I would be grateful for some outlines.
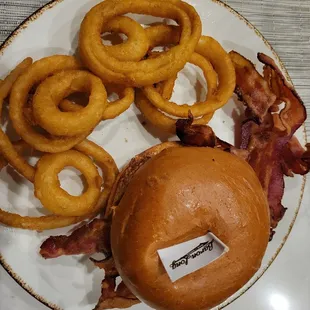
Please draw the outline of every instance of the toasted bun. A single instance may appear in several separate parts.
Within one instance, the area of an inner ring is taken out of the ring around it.
[[[184,147],[180,142],[165,142],[160,144],[156,145],[137,155],[133,158],[130,161],[122,170],[118,175],[116,180],[113,185],[108,201],[104,216],[106,220],[110,219],[113,213],[113,209],[118,205],[125,192],[127,189],[128,185],[135,174],[139,168],[143,166],[147,161],[161,152],[165,149],[179,147]]]
[[[164,310],[192,310],[209,309],[223,301],[244,285],[259,268],[268,243],[269,235],[269,210],[267,200],[259,181],[251,167],[243,160],[234,155],[218,150],[209,148],[177,147],[164,150],[146,162],[133,176],[115,212],[112,223],[111,238],[112,250],[117,268],[124,282],[137,297],[155,309]],[[229,251],[210,264],[172,283],[159,258],[157,250],[161,249],[205,235],[210,230],[229,247]]]

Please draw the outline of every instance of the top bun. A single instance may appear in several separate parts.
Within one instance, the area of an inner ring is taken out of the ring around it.
[[[111,234],[112,251],[116,266],[124,282],[135,295],[151,307],[161,310],[192,310],[209,309],[219,304],[245,285],[259,268],[269,240],[269,209],[266,196],[254,171],[245,161],[232,154],[211,148],[177,147],[164,150],[149,160],[136,172],[128,186],[113,218]],[[229,247],[229,251],[210,264],[172,283],[158,255],[157,250],[178,244],[206,234],[210,231]]]

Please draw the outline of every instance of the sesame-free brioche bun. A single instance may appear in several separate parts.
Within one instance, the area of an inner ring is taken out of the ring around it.
[[[154,309],[163,310],[195,310],[210,309],[222,302],[246,284],[260,267],[269,239],[269,209],[266,196],[254,171],[246,161],[232,154],[213,148],[182,147],[176,143],[167,147],[159,146],[148,152],[148,156],[133,160],[125,170],[130,177],[127,181],[125,171],[118,181],[118,187],[121,184],[123,194],[118,197],[120,201],[114,212],[111,231],[111,240],[112,252],[116,266],[124,282],[137,297]],[[174,282],[171,281],[156,251],[205,235],[210,231],[229,247],[229,251],[208,265]],[[130,164],[135,167],[130,169]],[[113,196],[117,195],[116,189]]]

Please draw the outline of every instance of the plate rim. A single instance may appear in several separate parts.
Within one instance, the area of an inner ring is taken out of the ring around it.
[[[303,176],[300,196],[296,210],[287,232],[275,253],[258,276],[250,280],[249,286],[243,290],[234,298],[228,301],[222,306],[217,306],[216,309],[222,309],[226,307],[242,296],[245,293],[262,277],[272,264],[280,253],[290,234],[295,223],[302,204],[307,177]],[[0,57],[4,54],[5,49],[12,44],[17,36],[23,32],[32,22],[37,20],[40,16],[57,5],[65,1],[66,0],[51,0],[47,3],[39,8],[18,25],[8,36],[0,46]],[[258,29],[246,18],[243,15],[221,0],[208,0],[223,7],[246,24],[246,26],[253,30],[258,37],[262,40],[268,49],[272,52],[273,56],[277,61],[287,80],[294,86],[291,78],[282,60],[273,47]],[[55,304],[48,301],[43,297],[36,293],[20,276],[15,273],[10,265],[5,260],[0,253],[0,264],[3,268],[14,281],[30,295],[42,304],[53,310],[64,310]],[[305,124],[302,125],[304,139],[307,143],[307,136]]]

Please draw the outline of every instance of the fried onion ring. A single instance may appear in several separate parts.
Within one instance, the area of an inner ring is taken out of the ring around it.
[[[104,112],[103,116],[103,120],[112,119],[113,119],[121,114],[127,110],[131,105],[134,101],[134,89],[130,87],[125,87],[113,85],[108,85],[110,86],[107,86],[110,92],[114,92],[118,94],[120,98],[120,99],[117,100],[109,103],[107,108]]]
[[[176,134],[176,123],[177,119],[174,118],[163,113],[151,104],[149,100],[146,97],[141,90],[137,89],[136,92],[135,104],[141,112],[145,118],[147,120],[153,125],[158,128],[171,134]],[[213,118],[213,113],[212,113],[203,116],[203,117],[195,119],[194,124],[206,124]]]
[[[150,48],[151,49],[152,49],[158,46],[175,45],[179,43],[180,39],[180,30],[179,26],[175,26],[163,24],[157,24],[149,27],[145,29],[146,34],[149,40]]]
[[[189,110],[196,111],[196,115],[194,114],[196,118],[214,111],[212,110],[206,113],[202,112],[202,108],[208,105],[210,100],[217,89],[217,75],[212,66],[210,62],[200,55],[194,52],[189,61],[191,63],[201,68],[204,74],[208,87],[208,91],[207,98],[205,102],[198,102],[191,106],[187,104],[181,105],[174,103],[164,99],[161,94],[157,92],[154,86],[148,86],[143,88],[143,92],[153,105],[162,111],[171,115],[181,117],[185,117],[182,110],[187,111],[187,116]],[[178,112],[181,108],[182,113]]]
[[[109,46],[105,46],[108,53],[119,60],[124,61],[138,61],[142,59],[146,54],[148,50],[149,46],[149,42],[143,27],[138,23],[134,20],[128,17],[124,16],[118,16],[103,25],[102,32],[112,32],[123,33],[128,37],[127,41],[120,44]]]
[[[51,215],[39,217],[20,216],[20,215],[8,212],[0,209],[0,223],[12,227],[24,229],[41,231],[69,226],[87,219],[91,219],[98,215],[106,206],[111,189],[118,173],[117,167],[113,159],[104,149],[92,142],[85,139],[83,142],[75,146],[76,150],[85,154],[93,158],[102,170],[104,177],[104,188],[100,195],[96,206],[94,209],[94,213],[86,215],[82,217],[63,216]]]
[[[235,72],[234,67],[229,56],[217,41],[210,37],[202,36],[195,50],[199,54],[211,63],[210,67],[215,69],[218,76],[218,84],[216,89],[208,91],[208,95],[205,102],[198,102],[191,106],[186,104],[182,105],[179,105],[164,98],[157,92],[154,86],[147,86],[143,88],[144,93],[153,105],[162,111],[166,113],[180,117],[187,117],[189,109],[191,111],[194,117],[200,117],[206,114],[212,113],[226,104],[233,93],[235,86]],[[201,67],[203,63],[200,61],[197,65]],[[192,59],[189,61],[193,63],[193,57],[197,54],[193,54]],[[157,38],[157,44],[162,41]],[[165,29],[161,27],[156,29]],[[203,71],[206,70],[202,67]],[[206,73],[205,78],[207,79]]]
[[[79,51],[82,60],[89,69],[105,81],[109,83],[115,83],[138,87],[153,84],[167,79],[174,75],[183,68],[185,64],[189,59],[195,48],[201,35],[201,22],[199,16],[194,8],[186,3],[181,1],[168,2],[163,0],[142,0],[134,2],[130,0],[125,0],[121,1],[105,1],[97,5],[90,10],[85,17],[81,25],[79,41]],[[147,59],[139,62],[125,61],[121,61],[111,55],[102,44],[100,35],[103,22],[109,20],[117,16],[129,13],[133,13],[144,14],[177,20],[181,26],[180,43],[154,59]]]
[[[56,136],[74,136],[83,134],[92,131],[95,126],[101,121],[104,112],[107,106],[107,94],[104,86],[99,78],[86,71],[73,71],[69,70],[58,73],[42,82],[37,89],[33,99],[33,115],[36,122],[49,133]],[[88,105],[78,111],[70,112],[63,112],[58,109],[58,106],[63,99],[75,92],[83,92],[90,93]]]
[[[0,209],[0,223],[11,227],[32,230],[41,231],[53,229],[60,228],[72,225],[80,222],[89,218],[93,218],[96,214],[83,217],[67,217],[52,215],[37,217],[21,216],[14,213],[10,213]]]
[[[60,71],[67,70],[73,70],[82,69],[80,64],[73,56],[67,56],[58,55],[44,58],[32,64],[25,73],[20,76],[14,84],[11,92],[10,101],[10,116],[14,128],[20,137],[31,146],[40,151],[50,153],[55,153],[68,150],[80,142],[84,140],[88,133],[72,137],[56,137],[50,138],[36,131],[27,121],[24,116],[23,110],[27,103],[29,93],[33,87],[48,77]]]
[[[108,153],[102,148],[93,142],[88,140],[84,140],[83,142],[75,146],[75,149],[93,158],[93,159],[102,171],[104,178],[104,188],[101,194],[97,203],[97,208],[100,212],[105,208],[113,185],[119,172],[116,164],[114,160],[109,153]]]
[[[30,148],[28,144],[26,144],[23,140],[19,140],[17,141],[12,143],[16,151],[20,154],[24,152]],[[2,157],[0,157],[0,171],[5,167],[7,166],[8,162]]]
[[[18,152],[14,147],[9,138],[0,127],[0,151],[6,161],[12,166],[22,175],[27,179],[33,183],[35,170],[31,165],[29,165],[26,161]],[[15,82],[21,74],[22,75],[31,66],[32,62],[32,58],[27,58],[17,66],[5,79],[1,84],[0,89],[0,115],[1,117],[4,99],[8,97],[11,92],[12,87]]]
[[[102,120],[113,119],[121,114],[127,110],[131,105],[134,101],[134,89],[130,87],[125,87],[113,85],[106,85],[108,93],[113,91],[119,95],[120,99],[108,103],[108,105],[102,116]],[[72,111],[70,112],[78,111],[83,108],[80,105],[72,103],[70,100],[63,100],[59,106],[63,111]]]
[[[70,150],[65,152],[54,154],[46,154],[41,157],[36,166],[36,171],[34,184],[35,190],[35,195],[41,202],[44,207],[56,215],[67,216],[83,216],[94,212],[94,208],[99,198],[102,180],[96,167],[89,157],[75,150]],[[83,173],[87,183],[87,188],[83,194],[79,196],[73,196],[62,189],[57,175],[66,167],[73,166],[74,167]]]
[[[177,80],[177,75],[173,77],[163,82],[162,81],[162,86],[161,93],[162,97],[167,100],[171,99],[176,80]]]
[[[164,131],[175,134],[176,128],[175,126],[177,119],[175,118],[176,114],[167,115],[159,110],[149,101],[147,97],[138,90],[136,92],[136,99],[135,103],[144,116],[150,123]],[[196,53],[191,56],[190,62],[202,68],[208,85],[208,93],[212,94],[216,91],[217,87],[217,75],[212,66],[209,62],[200,55]],[[173,89],[177,76],[175,76],[166,81],[159,83],[157,89],[156,87],[152,87],[158,94],[162,98],[166,100],[170,100],[173,90]],[[193,124],[206,124],[213,118],[213,112],[195,120]],[[163,44],[163,40],[159,40],[158,37],[156,44]],[[188,106],[190,111],[192,106]],[[159,27],[159,29],[164,29],[166,28]]]

